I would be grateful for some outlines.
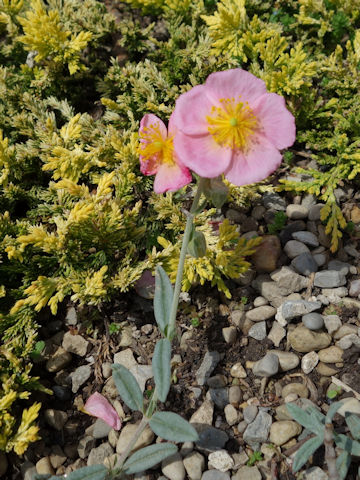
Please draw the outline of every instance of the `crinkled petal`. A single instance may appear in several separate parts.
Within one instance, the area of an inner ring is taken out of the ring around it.
[[[190,171],[184,166],[178,163],[172,164],[166,163],[159,165],[158,171],[155,177],[154,186],[154,192],[159,194],[168,191],[175,191],[190,183],[192,181],[192,177]]]
[[[164,123],[160,118],[153,114],[145,114],[140,123],[139,135],[140,137],[140,143],[145,145],[149,143],[146,138],[146,129],[153,127],[158,127],[161,136],[165,141],[167,137],[167,129]],[[159,155],[155,154],[150,158],[144,159],[140,152],[140,171],[145,175],[152,175],[156,174],[158,170],[159,160]],[[141,153],[141,147],[140,150]]]
[[[258,135],[254,141],[252,148],[247,153],[238,152],[234,152],[230,166],[225,172],[225,177],[232,183],[238,186],[250,184],[263,180],[275,171],[280,165],[282,160],[282,156],[278,150],[263,135]]]
[[[140,155],[140,170],[143,174],[148,176],[150,175],[154,175],[157,173],[159,164],[158,155],[155,155],[150,158],[144,161],[144,157]]]
[[[206,95],[206,89],[204,85],[200,85],[194,87],[189,91],[180,95],[176,102],[174,111],[169,122],[169,133],[174,126],[185,134],[193,136],[204,135],[208,133],[208,125],[206,117],[210,114],[213,104]]]
[[[241,101],[247,101],[251,107],[255,100],[266,92],[266,86],[264,82],[247,71],[238,68],[219,72],[212,73],[207,79],[205,83],[206,91],[207,96],[215,102],[223,98],[234,98],[236,101],[241,95]]]
[[[287,148],[294,143],[296,135],[296,129],[294,116],[287,110],[284,98],[274,93],[267,93],[258,98],[252,106],[253,113],[257,117],[260,127],[263,131],[263,133],[271,143],[279,149]]]
[[[84,406],[84,410],[89,414],[96,417],[100,418],[106,423],[116,430],[120,430],[121,426],[121,422],[119,417],[116,411],[105,397],[96,391],[95,393],[90,396]]]
[[[160,118],[153,114],[145,114],[141,120],[140,124],[139,135],[140,135],[140,137],[144,130],[144,127],[148,128],[152,126],[159,126],[160,132],[163,138],[166,139],[167,137],[167,129],[164,123]]]
[[[232,155],[232,150],[228,148],[223,148],[215,142],[210,134],[196,137],[186,135],[181,132],[178,132],[175,137],[174,142],[175,151],[182,163],[199,175],[206,178],[211,178],[216,177],[223,173],[228,167],[230,163]]]

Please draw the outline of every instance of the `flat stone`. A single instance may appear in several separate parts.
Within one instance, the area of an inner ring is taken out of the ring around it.
[[[313,254],[313,257],[315,261],[319,267],[325,265],[327,261],[327,257],[328,258],[326,253],[316,253],[318,254]]]
[[[186,474],[182,459],[182,458],[179,452],[178,452],[168,457],[162,461],[161,466],[161,470],[164,475],[171,480],[184,480]]]
[[[288,336],[288,338],[293,349],[299,352],[306,353],[313,351],[317,351],[325,348],[329,346],[332,339],[330,335],[322,332],[320,333],[312,331],[302,325],[298,325]]]
[[[87,350],[89,343],[88,341],[84,339],[81,335],[72,335],[70,331],[65,333],[63,340],[62,347],[68,352],[73,353],[82,357],[86,355]]]
[[[319,242],[317,237],[314,233],[307,231],[299,231],[292,233],[292,238],[311,247],[315,247],[319,246]]]
[[[190,423],[203,424],[212,425],[213,419],[214,407],[214,403],[210,400],[205,399],[205,400],[198,409],[194,412],[189,421]]]
[[[44,411],[44,418],[48,425],[49,425],[56,430],[61,431],[63,428],[68,418],[68,416],[66,412],[60,410],[48,409]]]
[[[239,416],[238,412],[234,406],[230,403],[229,404],[225,406],[224,411],[225,418],[227,423],[231,426],[237,423],[239,418]]]
[[[310,329],[311,330],[317,330],[321,329],[324,325],[324,319],[322,315],[316,312],[312,312],[307,314],[306,314],[302,317],[302,321],[306,328]]]
[[[280,241],[278,237],[274,235],[265,235],[261,244],[256,248],[255,252],[252,256],[252,262],[256,271],[259,272],[270,272],[274,271],[277,267],[277,263],[279,258],[281,254],[281,246]]]
[[[248,424],[252,423],[255,419],[258,413],[258,407],[255,405],[249,405],[245,407],[243,411],[244,421]]]
[[[266,323],[264,320],[263,322],[259,322],[252,326],[247,334],[251,337],[259,341],[265,340],[266,336]]]
[[[256,290],[274,306],[277,307],[283,302],[283,297],[288,293],[283,293],[283,290],[278,286],[276,282],[270,280],[270,278],[266,275],[260,275],[256,278],[255,278],[251,284]]]
[[[304,476],[303,479],[306,480],[328,480],[328,475],[319,467],[315,466],[308,469],[304,472]]]
[[[317,272],[318,268],[318,265],[316,261],[310,252],[304,252],[299,255],[292,260],[291,265],[297,272],[303,275],[309,276],[312,273]]]
[[[134,375],[135,379],[136,379],[141,391],[144,392],[147,380],[148,380],[153,377],[152,365],[141,365],[137,364],[129,369],[130,372]]]
[[[272,417],[267,413],[263,411],[260,411],[253,422],[249,424],[244,433],[243,436],[244,441],[250,445],[255,445],[266,442],[268,438],[269,433],[272,422]]]
[[[206,452],[216,451],[223,448],[229,439],[228,435],[222,430],[216,428],[209,425],[205,425],[193,424],[194,428],[198,431],[199,439],[196,443],[197,448]]]
[[[252,368],[253,374],[257,376],[270,377],[277,374],[279,370],[279,359],[277,355],[272,354],[268,353],[261,359],[255,362]]]
[[[325,326],[329,334],[332,334],[336,332],[342,325],[341,318],[337,315],[327,315],[323,317],[324,319]]]
[[[272,318],[276,313],[276,309],[273,307],[268,305],[264,305],[253,309],[246,312],[246,318],[254,322],[261,322],[268,319]]]
[[[338,271],[334,270],[323,270],[315,274],[314,281],[314,286],[322,288],[332,288],[342,286],[346,284],[346,279],[345,275]]]
[[[346,276],[349,272],[351,265],[345,262],[343,262],[339,260],[330,260],[328,263],[328,270],[333,270],[338,271],[344,275]]]
[[[281,446],[287,442],[291,439],[300,434],[302,430],[302,428],[297,422],[293,421],[289,421],[285,420],[286,421],[281,421],[273,422],[271,426],[270,432],[270,436],[269,438],[270,442],[278,446]]]
[[[358,297],[360,294],[360,279],[354,279],[356,280],[352,280],[350,283],[349,295],[352,297]]]
[[[315,351],[311,351],[306,354],[302,357],[301,363],[301,367],[304,373],[308,374],[315,368],[319,361],[319,357],[317,353]]]
[[[202,362],[196,374],[196,380],[198,385],[204,385],[208,379],[211,375],[220,360],[220,355],[216,350],[211,352],[206,352]]]
[[[258,468],[255,466],[250,467],[245,465],[245,466],[240,467],[240,468],[232,478],[232,480],[262,480],[262,477],[260,472]]]
[[[279,361],[280,370],[284,372],[295,368],[299,365],[300,361],[298,356],[294,353],[280,350],[269,350],[268,353],[274,354],[278,357]]]
[[[186,455],[183,461],[184,466],[187,474],[190,480],[201,480],[202,474],[205,467],[205,461],[204,456],[197,452],[193,451]]]
[[[293,259],[299,255],[303,253],[310,252],[309,248],[303,243],[296,240],[289,240],[285,245],[284,247],[284,251],[287,256],[291,259]]]
[[[301,205],[295,204],[288,204],[286,210],[286,214],[289,218],[293,220],[297,220],[306,219],[308,215],[309,211],[308,207],[305,206],[300,204]]]
[[[329,348],[323,349],[318,352],[319,360],[324,363],[335,363],[342,362],[343,360],[343,355],[344,351],[340,348],[336,346],[330,346]]]
[[[114,363],[114,364],[118,364],[122,365],[128,369],[130,370],[133,367],[137,365],[137,363],[134,357],[133,352],[130,348],[127,348],[115,354],[113,359]]]
[[[51,464],[49,457],[46,456],[37,461],[36,465],[35,465],[37,473],[40,474],[48,474],[53,475],[56,473],[55,472]]]
[[[75,371],[70,374],[70,376],[72,383],[72,392],[75,393],[79,390],[80,386],[84,384],[89,378],[90,377],[92,372],[91,367],[90,365],[85,365],[78,367]]]
[[[235,343],[237,335],[237,330],[235,326],[231,326],[227,327],[224,327],[222,330],[222,334],[225,341],[227,343],[231,345],[231,344]]]
[[[72,359],[72,355],[60,346],[53,355],[47,362],[46,365],[46,369],[48,372],[55,373],[65,368],[71,363]]]
[[[281,289],[282,293],[285,295],[302,290],[308,286],[308,279],[305,277],[295,272],[294,269],[287,266],[283,266],[282,268],[274,272],[270,275],[271,279],[276,282]]]
[[[317,302],[312,302],[304,300],[289,300],[291,301],[286,301],[279,307],[275,318],[281,323],[281,321],[289,322],[296,317],[306,315],[304,314],[310,313],[321,308],[322,305],[321,302],[315,301]]]
[[[267,338],[273,342],[275,347],[279,347],[280,344],[282,340],[286,335],[286,330],[276,321],[274,321],[272,325],[271,331],[270,331]]]
[[[116,449],[116,453],[120,454],[123,453],[131,440],[140,422],[133,424],[127,424],[122,428],[117,444]],[[154,434],[148,425],[140,435],[134,446],[131,451],[134,452],[140,449],[149,445],[153,442],[154,438]]]
[[[106,458],[112,455],[113,455],[114,451],[110,444],[106,442],[104,443],[103,443],[97,447],[92,449],[87,460],[87,466],[102,464]]]
[[[95,439],[99,439],[107,437],[109,433],[112,429],[112,427],[105,422],[101,418],[97,418],[93,426],[92,434]]]
[[[309,390],[308,389],[305,385],[301,383],[294,382],[288,384],[283,387],[282,392],[282,397],[284,398],[291,394],[295,393],[297,395],[302,398],[308,398],[309,394]]]
[[[322,376],[329,376],[336,375],[338,372],[338,370],[322,362],[319,362],[316,368],[316,371]]]
[[[222,472],[215,470],[208,470],[204,472],[201,478],[201,480],[230,480],[230,477],[228,473]]]
[[[265,192],[262,197],[263,206],[268,210],[270,209],[278,211],[285,211],[286,209],[286,202],[284,198],[283,198],[278,194],[274,192]]]
[[[320,220],[320,212],[321,210],[325,205],[321,203],[319,203],[310,207],[309,210],[308,219],[312,221],[316,221]]]
[[[226,450],[219,450],[209,454],[208,459],[208,467],[213,468],[222,472],[226,472],[231,469],[232,469],[234,465],[234,461],[233,459]]]

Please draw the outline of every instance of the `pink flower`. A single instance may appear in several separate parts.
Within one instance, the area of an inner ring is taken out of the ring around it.
[[[114,429],[119,431],[121,427],[121,422],[119,417],[116,411],[105,397],[99,393],[97,391],[89,397],[84,406],[84,411],[88,414],[100,418]]]
[[[239,186],[256,182],[266,178],[280,165],[282,158],[279,150],[291,146],[295,140],[295,123],[293,115],[286,109],[284,98],[274,93],[268,93],[264,82],[248,72],[241,69],[234,69],[211,74],[203,85],[196,86],[178,98],[172,118],[177,130],[174,141],[175,152],[182,163],[202,177],[212,178],[223,174],[232,183]]]
[[[192,178],[190,171],[180,162],[174,151],[173,141],[175,130],[171,116],[169,120],[169,133],[164,123],[156,116],[152,114],[146,114],[141,120],[139,133],[140,139],[140,145],[139,149],[140,157],[140,169],[143,174],[148,175],[155,175],[154,189],[155,193],[163,193],[167,191],[175,191],[191,182]]]

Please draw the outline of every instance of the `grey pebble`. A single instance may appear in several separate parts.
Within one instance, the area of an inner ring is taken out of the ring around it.
[[[284,251],[287,256],[291,259],[292,259],[301,254],[301,253],[310,252],[309,248],[303,243],[296,240],[290,240],[285,244],[284,249]]]
[[[309,211],[308,207],[304,205],[293,204],[289,204],[286,208],[286,214],[290,219],[295,220],[299,220],[307,218]]]
[[[229,402],[229,397],[228,388],[209,388],[206,397],[207,398],[211,399],[218,408],[223,409]]]
[[[303,316],[302,319],[303,324],[309,329],[312,330],[316,330],[321,329],[324,325],[324,319],[322,315],[316,312],[312,312]]]
[[[284,320],[288,322],[295,318],[306,314],[316,310],[320,309],[322,305],[321,302],[312,302],[304,300],[291,300],[289,301],[285,301],[278,310]]]
[[[257,444],[266,442],[267,440],[272,422],[272,418],[269,414],[264,411],[260,411],[253,422],[249,424],[243,435],[243,440],[251,446],[257,446]]]
[[[292,233],[293,240],[297,240],[311,247],[315,247],[319,246],[319,242],[317,237],[314,233],[307,231],[300,231]]]
[[[198,448],[208,452],[217,450],[223,448],[229,439],[228,435],[224,431],[211,426],[202,424],[197,428],[197,424],[192,424],[197,430],[199,437],[198,441],[195,443]]]
[[[216,350],[211,352],[206,352],[203,360],[196,374],[197,385],[204,385],[209,377],[216,367],[220,360],[220,355]]]
[[[276,193],[272,192],[266,192],[263,194],[262,201],[264,206],[267,210],[272,209],[278,211],[285,211],[286,209],[286,200]]]
[[[338,271],[344,275],[346,276],[349,272],[350,268],[350,264],[337,260],[330,260],[328,264],[328,270],[334,270]]]
[[[89,365],[84,365],[79,367],[74,371],[74,372],[70,374],[70,376],[72,383],[72,392],[75,393],[79,390],[80,386],[84,384],[89,378],[91,374],[91,366]]]
[[[322,288],[332,288],[342,286],[346,284],[346,279],[345,275],[338,271],[334,270],[323,270],[315,274],[314,281],[314,286]]]
[[[217,470],[208,470],[204,472],[201,478],[201,480],[230,480],[230,478],[229,474],[225,472],[221,472]]]
[[[318,265],[316,261],[310,252],[304,252],[293,259],[291,263],[292,267],[299,273],[307,276],[311,274],[312,273],[317,272],[318,268]]]
[[[258,407],[255,405],[249,405],[244,408],[243,413],[244,417],[244,421],[248,424],[252,423],[255,419],[258,413]]]
[[[315,221],[320,220],[320,212],[321,210],[324,206],[324,204],[320,203],[313,205],[309,208],[308,220]]]
[[[279,358],[274,354],[268,353],[261,359],[256,362],[253,366],[253,371],[254,375],[259,376],[266,377],[270,377],[278,373],[279,367]]]
[[[265,339],[267,334],[266,329],[266,323],[267,322],[263,321],[257,323],[251,327],[248,333],[248,335],[256,340],[261,341]]]

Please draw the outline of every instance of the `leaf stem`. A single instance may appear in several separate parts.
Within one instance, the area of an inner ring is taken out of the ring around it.
[[[115,469],[122,469],[124,463],[131,452],[138,439],[143,431],[146,427],[148,423],[148,419],[144,415],[136,430],[131,440],[124,451],[120,456],[115,466]]]
[[[168,337],[171,341],[175,335],[175,329],[176,317],[178,306],[182,282],[185,260],[189,241],[192,228],[193,220],[202,192],[203,192],[205,179],[201,177],[199,179],[197,190],[193,200],[192,206],[189,213],[187,215],[187,219],[180,254],[177,272],[173,298],[169,320],[168,327],[169,325]]]

